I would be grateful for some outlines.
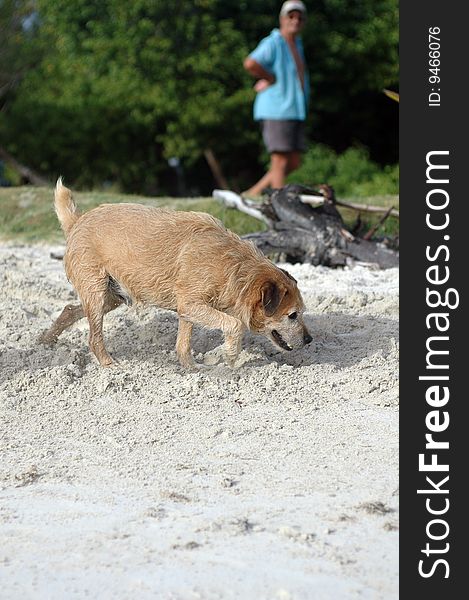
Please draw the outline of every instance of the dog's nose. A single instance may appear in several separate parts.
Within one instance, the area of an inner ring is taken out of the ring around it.
[[[310,334],[306,332],[304,335],[303,340],[305,345],[310,344],[312,342],[312,338]]]

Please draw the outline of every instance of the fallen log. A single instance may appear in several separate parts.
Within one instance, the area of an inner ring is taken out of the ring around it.
[[[268,225],[268,230],[242,236],[254,243],[266,254],[285,254],[289,260],[333,267],[365,263],[373,267],[386,268],[398,266],[399,258],[398,252],[379,242],[357,238],[346,229],[341,216],[336,207],[336,202],[332,190],[326,186],[323,204],[314,207],[301,201],[301,196],[307,194],[317,195],[314,190],[299,185],[290,185],[272,192],[267,203],[257,204],[255,209],[248,201],[233,193],[215,189],[213,195],[230,206],[254,216]]]

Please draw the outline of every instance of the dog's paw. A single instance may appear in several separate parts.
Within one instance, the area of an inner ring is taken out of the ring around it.
[[[55,335],[51,334],[49,330],[44,330],[38,337],[36,341],[40,344],[48,346],[52,346],[56,344],[58,339]]]
[[[195,363],[195,369],[200,372],[206,372],[213,371],[216,366],[217,365],[212,365],[201,363]]]
[[[225,346],[221,345],[211,350],[200,356],[203,360],[203,364],[206,366],[212,367],[222,362],[224,358],[223,351]]]
[[[225,356],[226,364],[232,369],[238,369],[245,366],[258,356],[245,350],[243,350],[234,357]]]
[[[213,369],[215,367],[214,366],[201,363],[193,361],[194,362],[184,364],[180,363],[180,367],[185,371],[194,373],[199,372],[206,372]]]
[[[225,360],[226,366],[230,368],[231,369],[236,369],[238,365],[237,362],[238,356],[231,356],[225,355]]]
[[[187,370],[196,370],[197,366],[191,355],[187,355],[185,356],[179,356],[178,359],[179,365],[183,368]]]
[[[120,362],[116,360],[109,357],[109,359],[106,359],[100,362],[100,366],[107,369],[107,368],[116,369],[121,367],[121,366]]]

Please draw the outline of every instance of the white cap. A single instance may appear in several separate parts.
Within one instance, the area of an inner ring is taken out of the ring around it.
[[[288,0],[283,3],[280,13],[280,17],[287,15],[290,12],[295,10],[299,11],[304,14],[306,14],[306,8],[303,2],[299,0]]]

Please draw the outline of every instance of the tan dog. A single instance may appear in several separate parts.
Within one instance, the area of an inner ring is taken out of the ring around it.
[[[55,342],[62,331],[84,316],[88,318],[90,330],[89,345],[102,367],[114,363],[104,345],[102,328],[103,316],[123,303],[141,302],[176,311],[180,315],[176,349],[180,363],[186,367],[194,366],[189,343],[194,324],[220,329],[225,336],[225,355],[228,365],[233,365],[240,350],[243,333],[246,329],[265,335],[284,351],[300,348],[312,340],[303,322],[304,303],[295,281],[288,273],[278,268],[253,245],[226,229],[220,221],[207,214],[195,212],[180,212],[134,204],[104,204],[82,215],[77,210],[70,190],[63,186],[59,178],[55,191],[55,209],[67,240],[67,247],[64,259],[66,274],[78,293],[81,305],[67,305],[56,322],[39,339],[43,342]]]

